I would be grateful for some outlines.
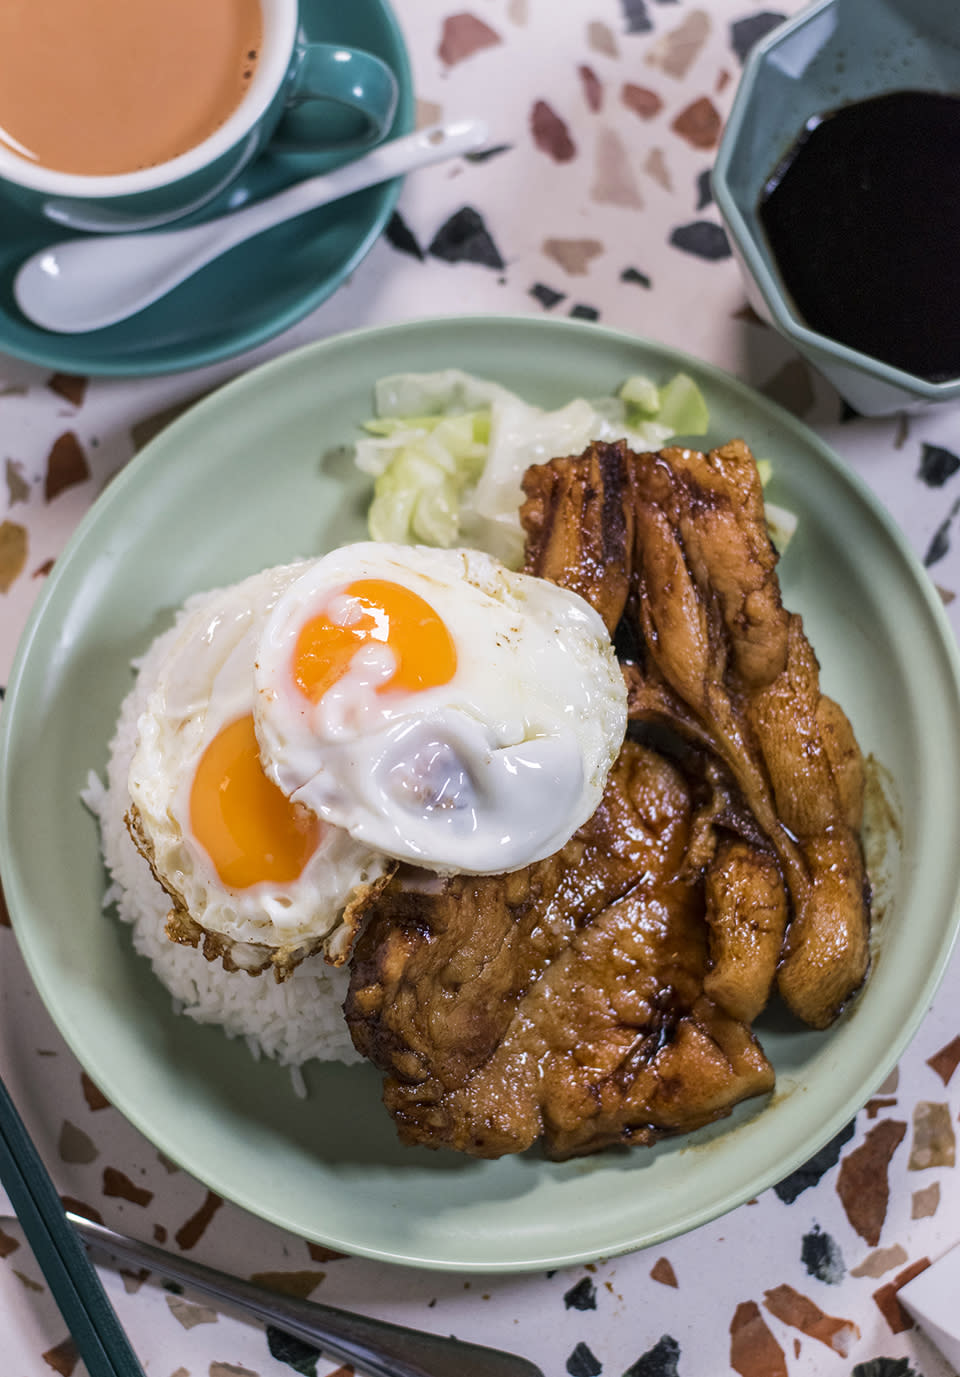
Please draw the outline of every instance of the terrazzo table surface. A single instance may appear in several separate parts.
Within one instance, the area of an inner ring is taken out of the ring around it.
[[[711,199],[707,174],[747,50],[792,4],[759,13],[745,0],[578,0],[464,0],[397,0],[414,67],[419,121],[482,115],[492,123],[496,155],[432,169],[407,182],[389,230],[342,290],[298,326],[251,353],[189,374],[118,380],[64,376],[0,355],[0,684],[30,607],[65,539],[108,480],[171,414],[218,384],[290,348],[349,328],[436,314],[505,312],[587,317],[681,347],[738,375],[807,421],[863,477],[900,523],[960,630],[960,410],[874,421],[852,415],[828,386],[751,315]],[[566,1271],[499,1278],[408,1270],[327,1254],[220,1201],[165,1160],[100,1095],[68,1052],[35,994],[5,916],[0,932],[0,1068],[64,1196],[97,1210],[107,1223],[239,1273],[288,1273],[287,1283],[327,1302],[518,1351],[554,1377],[699,1377],[703,1374],[942,1377],[948,1367],[896,1303],[896,1287],[960,1240],[960,1187],[953,1148],[960,1101],[960,961],[956,960],[896,1074],[808,1169],[699,1231],[650,1250]],[[151,1377],[326,1377],[337,1364],[258,1325],[225,1316],[149,1277],[104,1272],[106,1285]],[[0,1222],[0,1372],[6,1377],[80,1376],[83,1370],[17,1224]]]

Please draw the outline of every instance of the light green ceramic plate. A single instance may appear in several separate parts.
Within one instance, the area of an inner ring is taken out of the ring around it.
[[[56,565],[22,644],[2,718],[0,866],[17,935],[40,993],[78,1059],[112,1102],[164,1152],[224,1196],[313,1241],[371,1257],[444,1268],[519,1270],[561,1265],[646,1245],[706,1222],[785,1176],[838,1131],[887,1074],[927,1009],[955,935],[960,874],[960,795],[953,763],[960,759],[957,652],[936,595],[897,531],[867,491],[805,427],[728,376],[650,343],[573,321],[489,318],[419,322],[342,336],[284,357],[223,388],[166,430],[107,488]],[[774,1101],[742,1107],[732,1120],[660,1147],[552,1165],[532,1155],[489,1163],[399,1146],[379,1098],[379,1075],[370,1067],[307,1066],[308,1100],[297,1099],[285,1070],[252,1061],[245,1047],[175,1015],[147,965],[133,954],[126,931],[100,912],[104,883],[95,824],[77,799],[90,767],[102,771],[116,710],[131,683],[130,664],[188,593],[361,535],[366,489],[348,467],[322,458],[370,414],[374,379],[399,369],[436,369],[454,364],[502,382],[543,404],[612,391],[626,375],[644,370],[663,380],[681,367],[695,376],[709,401],[713,442],[741,434],[776,466],[771,498],[797,512],[800,528],[780,568],[787,604],[802,613],[822,663],[824,685],[849,711],[864,750],[881,762],[899,821],[887,848],[874,968],[857,1006],[833,1030],[820,1035],[768,1017],[758,1028],[779,1075]]]

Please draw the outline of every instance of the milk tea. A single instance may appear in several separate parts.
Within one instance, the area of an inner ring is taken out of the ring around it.
[[[197,146],[222,125],[244,99],[256,66],[262,37],[260,0],[4,0],[0,6],[0,142],[21,157],[51,170],[88,175],[124,174],[163,163]]]

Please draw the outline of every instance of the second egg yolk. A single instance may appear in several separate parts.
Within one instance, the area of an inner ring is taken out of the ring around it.
[[[354,582],[343,591],[360,602],[361,615],[347,626],[335,624],[323,613],[309,619],[300,630],[293,657],[294,680],[303,694],[314,704],[347,672],[354,654],[365,642],[376,641],[390,646],[397,665],[389,680],[378,686],[378,692],[399,689],[413,692],[448,683],[456,671],[457,659],[455,645],[442,619],[424,599],[408,588],[387,580],[368,579]]]
[[[297,879],[320,841],[323,825],[314,813],[301,804],[291,802],[264,773],[259,756],[252,715],[243,716],[221,730],[206,747],[195,772],[190,795],[190,824],[194,837],[208,853],[223,884],[239,890],[261,882],[288,883]]]

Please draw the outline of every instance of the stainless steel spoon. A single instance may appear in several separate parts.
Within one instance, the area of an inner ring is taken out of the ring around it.
[[[256,203],[204,223],[181,229],[79,237],[47,246],[30,256],[19,268],[12,288],[22,314],[45,329],[62,333],[80,333],[108,326],[139,312],[232,247],[284,221],[378,183],[479,147],[489,139],[486,125],[480,120],[434,125],[387,142],[354,161],[325,174],[308,178]]]
[[[135,1267],[146,1267],[229,1304],[240,1307],[281,1330],[316,1347],[334,1359],[352,1365],[372,1377],[543,1377],[542,1370],[531,1362],[513,1354],[448,1337],[410,1329],[307,1300],[302,1300],[271,1292],[259,1286],[118,1233],[68,1212],[67,1218],[87,1245]]]

